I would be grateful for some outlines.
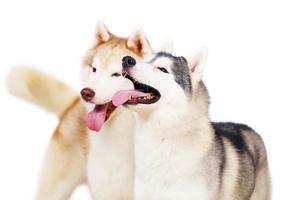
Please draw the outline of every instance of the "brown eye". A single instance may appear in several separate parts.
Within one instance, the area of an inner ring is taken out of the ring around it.
[[[92,70],[94,73],[97,71],[95,67],[93,67]]]
[[[119,73],[114,73],[110,76],[114,77],[118,77],[122,75]]]

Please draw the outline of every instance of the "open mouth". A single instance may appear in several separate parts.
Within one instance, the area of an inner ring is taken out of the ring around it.
[[[160,98],[161,96],[159,92],[154,88],[148,85],[139,82],[129,75],[129,74],[125,72],[121,74],[126,78],[130,80],[134,85],[134,90],[127,90],[118,91],[114,96],[112,101],[114,106],[118,106],[124,104],[134,105],[139,104],[153,104],[157,102]]]
[[[103,125],[109,118],[112,113],[116,108],[117,107],[113,105],[112,102],[107,102],[109,103],[95,105],[95,107],[92,111],[88,113],[87,121],[87,125],[90,130],[97,131],[97,132],[100,131]]]
[[[130,104],[139,104],[137,103],[146,104],[152,104],[157,102],[160,98],[160,93],[154,88],[150,86],[139,82],[129,75],[128,73],[124,72],[122,75],[126,78],[130,80],[134,85],[134,89],[137,91],[147,94],[146,96],[137,97],[131,96],[131,98],[125,103]]]
[[[155,103],[159,100],[161,96],[159,92],[154,88],[148,85],[141,83],[137,81],[126,72],[121,75],[130,80],[134,85],[134,90],[123,90],[116,92],[111,101],[105,104],[100,104],[96,105],[92,111],[88,113],[87,121],[87,125],[90,130],[96,131],[100,131],[104,123],[108,120],[110,116],[117,107],[124,104],[134,105],[141,104],[151,104]]]

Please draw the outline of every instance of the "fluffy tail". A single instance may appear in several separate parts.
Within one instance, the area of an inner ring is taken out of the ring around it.
[[[53,113],[60,117],[63,113],[74,100],[78,97],[78,93],[70,87],[64,83],[48,75],[31,68],[25,67],[18,67],[12,69],[9,73],[6,79],[6,85],[10,93],[15,96],[20,97],[28,101],[35,103],[48,111]]]

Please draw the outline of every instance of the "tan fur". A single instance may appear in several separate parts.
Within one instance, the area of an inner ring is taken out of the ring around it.
[[[272,192],[271,187],[272,189],[271,182],[271,178],[269,169],[268,164],[266,159],[263,165],[258,171],[256,177],[257,177],[255,186],[251,200],[271,200],[272,198]]]
[[[93,48],[89,50],[84,60],[84,66],[91,66],[92,64],[92,58],[97,57],[101,58],[102,61],[101,66],[105,67],[106,66],[108,67],[111,62],[118,60],[122,60],[122,57],[127,54],[128,55],[135,55],[133,56],[142,58],[142,55],[139,53],[137,53],[127,46],[127,40],[126,38],[122,38],[112,35],[108,42],[104,43],[97,43]]]
[[[82,183],[85,179],[85,171],[87,148],[87,132],[85,126],[85,108],[78,96],[77,92],[65,84],[48,75],[28,67],[19,67],[11,70],[6,79],[6,84],[10,93],[18,97],[24,98],[28,101],[35,103],[50,112],[54,113],[60,118],[60,122],[53,135],[48,148],[46,155],[40,180],[38,184],[38,190],[36,199],[46,200],[49,199],[67,199],[78,184]]]
[[[260,156],[256,161],[256,176],[255,187],[253,193],[251,197],[251,200],[270,200],[272,197],[272,192],[271,177],[268,165],[267,152],[265,148],[265,146],[262,139],[261,139],[259,135],[249,133],[245,132],[247,133],[243,135],[247,140],[248,146],[250,151],[254,153],[258,151]]]
[[[69,106],[60,118],[60,122],[53,135],[49,145],[40,180],[38,187],[37,199],[68,199],[69,197],[77,186],[85,181],[86,177],[86,160],[88,148],[88,137],[85,122],[85,116],[86,110],[79,98],[76,98]]]
[[[8,90],[15,96],[20,97],[34,103],[55,114],[59,117],[59,124],[54,132],[48,148],[43,166],[38,188],[36,200],[65,200],[69,198],[76,187],[86,181],[87,156],[89,148],[89,133],[86,127],[86,109],[77,92],[65,84],[50,76],[28,67],[19,67],[11,70],[6,80]],[[120,60],[125,55],[133,55],[137,58],[142,58],[141,48],[128,47],[127,42],[128,38],[120,38],[109,33],[111,36],[108,41],[103,40],[99,34],[96,34],[96,44],[88,52],[83,62],[83,66],[92,66],[91,60],[95,57],[100,57],[102,62],[101,66],[109,66],[113,61]]]
[[[16,67],[11,70],[8,75],[6,79],[6,84],[9,92],[15,96],[23,98],[29,101],[37,104],[48,111],[54,113],[59,117],[60,117],[65,110],[72,102],[78,95],[78,93],[63,82],[57,80],[49,75],[40,72],[32,68],[26,67]]]

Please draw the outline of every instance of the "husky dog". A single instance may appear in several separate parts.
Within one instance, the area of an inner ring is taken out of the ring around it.
[[[69,198],[74,190],[79,184],[87,182],[93,199],[106,200],[124,200],[133,198],[133,125],[134,121],[131,112],[121,107],[116,108],[110,103],[113,95],[117,90],[126,89],[133,89],[133,84],[121,75],[122,68],[120,64],[123,57],[128,54],[139,60],[152,51],[145,34],[140,30],[136,30],[127,38],[121,38],[111,34],[103,23],[99,23],[96,35],[96,45],[89,50],[84,60],[82,72],[85,89],[81,91],[82,98],[89,104],[90,112],[86,110],[85,104],[80,99],[78,93],[65,84],[36,70],[28,68],[17,68],[11,71],[7,79],[7,85],[10,92],[15,95],[35,103],[58,116],[59,123],[50,142],[43,167],[36,200],[65,200]]]
[[[123,90],[116,93],[113,98],[113,105],[118,106],[122,105],[135,112],[136,124],[134,140],[135,148],[135,180],[134,197],[138,200],[156,200],[160,199],[181,200],[269,200],[271,196],[271,186],[266,151],[262,139],[254,130],[244,124],[226,123],[211,123],[208,114],[209,96],[202,79],[202,72],[206,54],[204,49],[187,61],[184,57],[177,57],[167,53],[160,52],[141,62],[136,62],[134,58],[127,56],[123,58],[123,75],[134,83],[135,90]]]
[[[87,121],[87,125],[89,129],[99,133],[91,133],[89,143],[88,170],[88,180],[90,188],[95,199],[108,200],[118,199],[122,200],[133,199],[134,164],[133,155],[133,138],[134,118],[131,112],[121,107],[117,108],[112,104],[112,98],[115,92],[121,89],[133,89],[133,83],[121,75],[122,68],[120,64],[124,55],[128,54],[133,56],[139,60],[152,51],[147,39],[142,31],[136,31],[127,39],[118,38],[110,34],[104,29],[100,31],[102,36],[103,41],[88,54],[84,69],[84,88],[81,92],[82,97],[92,109],[88,114]]]

